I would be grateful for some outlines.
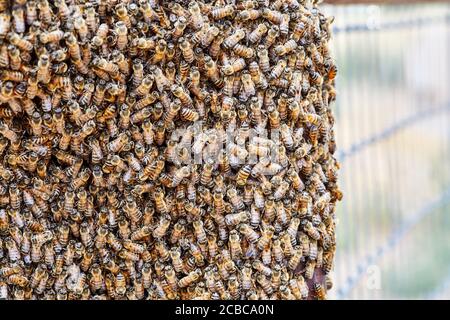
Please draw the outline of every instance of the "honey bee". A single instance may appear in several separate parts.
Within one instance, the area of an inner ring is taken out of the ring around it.
[[[282,36],[286,36],[288,34],[289,30],[290,18],[292,17],[288,14],[283,14],[282,16],[282,20],[280,24],[280,32]]]
[[[58,42],[64,38],[64,32],[58,29],[49,32],[43,33],[40,34],[40,41],[43,43],[54,43]],[[62,61],[61,58],[58,57],[63,54],[64,54],[63,51],[57,52],[59,53],[54,52],[55,56],[56,57],[58,61]]]
[[[314,274],[316,263],[314,260],[308,260],[306,264],[305,273],[305,278],[308,279],[312,279]]]
[[[116,139],[112,141],[107,145],[107,149],[112,153],[116,153],[123,149],[128,141],[129,137],[125,134],[120,134]]]
[[[265,275],[261,274],[260,274],[256,276],[256,280],[258,284],[260,284],[265,293],[270,295],[271,294],[272,294],[274,290],[270,282]]]
[[[206,233],[203,226],[203,222],[199,220],[195,220],[193,223],[193,225],[195,233],[196,238],[199,243],[203,243],[207,241],[207,238]]]
[[[237,29],[233,34],[228,37],[224,39],[223,44],[224,47],[228,49],[230,49],[232,48],[242,40],[245,36],[245,31],[242,29]]]
[[[100,290],[103,287],[104,283],[104,278],[101,271],[100,267],[98,264],[94,264],[91,269],[90,272],[91,276],[90,281],[90,285],[93,292]]]
[[[307,234],[313,239],[315,240],[319,240],[321,237],[319,230],[313,226],[313,225],[310,221],[306,221],[305,226],[304,224],[304,229]]]
[[[210,52],[212,49],[213,53],[215,49],[212,45],[212,43],[217,43],[217,40],[216,40],[220,33],[220,29],[218,27],[214,26],[210,26],[204,34],[202,40],[201,38],[201,43],[203,47],[210,47]]]
[[[337,66],[330,60],[328,59],[324,61],[324,66],[327,73],[327,77],[329,81],[333,81],[336,77],[338,71]]]
[[[249,241],[249,243],[255,243],[257,242],[259,238],[259,234],[254,230],[247,224],[241,224],[239,228],[239,232],[243,234],[247,241]]]
[[[183,120],[194,122],[196,121],[200,118],[199,113],[189,108],[184,108],[180,110],[180,115]]]
[[[11,184],[11,185],[9,188],[9,200],[11,208],[17,210],[21,208],[21,202],[22,202],[20,190],[18,189],[16,184]]]
[[[275,229],[271,226],[266,227],[268,228],[262,230],[261,236],[257,243],[257,246],[259,250],[262,250],[268,245],[272,238],[274,234]]]
[[[22,38],[16,33],[12,33],[14,32],[7,34],[7,38],[9,42],[21,50],[27,51],[31,51],[33,48],[33,44],[31,43],[27,40]]]
[[[234,14],[235,9],[233,5],[226,5],[226,6],[213,9],[210,14],[213,19],[216,20],[224,19],[225,17],[230,16]]]
[[[9,217],[7,213],[4,209],[0,209],[0,230],[4,231],[8,228],[9,224]]]
[[[297,299],[295,295],[292,293],[290,288],[286,286],[282,285],[284,286],[280,286],[280,290],[281,298],[285,300],[293,300]]]
[[[30,280],[29,285],[32,288],[36,288],[39,284],[45,273],[45,269],[42,265],[38,265],[38,266],[35,270]]]
[[[270,8],[264,8],[263,11],[262,16],[266,19],[273,23],[278,25],[281,24],[281,23],[283,19],[283,15],[279,11],[268,9]]]
[[[9,53],[8,46],[5,44],[3,44],[0,48],[0,65],[4,68],[10,67],[9,66]]]
[[[255,85],[250,74],[246,73],[244,73],[241,77],[242,84],[243,88],[243,92],[242,90],[243,95],[241,95],[241,100],[244,101],[245,101],[256,93]]]
[[[200,269],[196,269],[188,274],[188,275],[182,278],[178,281],[178,285],[181,289],[182,288],[186,287],[194,283],[200,278],[201,274],[202,274]]]
[[[286,60],[280,60],[273,68],[270,73],[270,78],[275,79],[280,77],[285,68],[286,68],[287,64]]]
[[[128,33],[128,29],[126,24],[122,21],[118,21],[115,25],[115,31],[117,34],[117,45],[119,50],[123,50],[127,44],[128,43],[128,39],[127,37]]]
[[[279,36],[280,32],[280,28],[276,25],[274,25],[268,30],[264,45],[266,48],[270,48],[276,41],[276,40]]]
[[[181,255],[177,248],[173,247],[170,251],[170,257],[172,261],[172,265],[175,271],[177,272],[181,272],[183,268],[183,262],[180,257],[181,257]]]
[[[295,40],[291,39],[292,40],[288,40],[285,44],[276,46],[275,49],[274,49],[277,55],[282,56],[290,53],[296,49],[297,47],[297,43]]]
[[[25,5],[25,9],[26,23],[28,25],[32,25],[33,23],[37,18],[37,5],[35,1],[27,1]]]
[[[81,60],[81,50],[77,40],[73,33],[69,33],[69,32],[64,34],[64,38],[67,45],[68,51],[71,57],[75,60]]]
[[[182,53],[183,57],[188,64],[192,63],[194,59],[194,53],[192,47],[190,43],[187,39],[181,38],[179,40],[179,47]]]
[[[153,77],[158,91],[162,92],[167,88],[171,87],[171,84],[169,80],[164,74],[162,70],[158,67],[157,66],[153,66],[152,69]]]
[[[151,113],[149,109],[143,109],[146,107],[154,103],[158,98],[159,94],[156,92],[152,92],[152,93],[148,95],[137,101],[134,107],[135,110],[139,110],[141,112],[137,112],[131,117],[132,119],[131,120],[135,119],[134,120],[135,123],[139,122],[142,118],[148,117]]]
[[[13,239],[8,237],[4,242],[6,248],[8,252],[8,259],[12,262],[14,262],[20,259],[21,255],[20,252],[17,247],[16,243]]]
[[[127,289],[126,288],[126,280],[125,275],[121,272],[119,272],[115,277],[114,281],[115,291],[118,296],[122,296],[125,295]]]
[[[257,54],[259,59],[259,66],[263,72],[268,72],[270,69],[270,65],[268,53],[268,50],[264,47],[260,45],[261,46],[258,46]]]
[[[280,184],[280,185],[274,192],[273,196],[275,200],[280,200],[287,192],[290,186],[288,182],[284,181]]]
[[[245,165],[237,172],[236,182],[238,186],[245,186],[245,185],[247,182],[248,177],[249,177],[252,170],[252,169],[251,165]]]
[[[190,247],[190,251],[193,257],[194,257],[195,263],[197,266],[202,267],[205,265],[205,257],[204,257],[201,249],[197,245],[193,244],[191,244]],[[201,247],[204,243],[203,244],[199,244]]]
[[[229,226],[235,226],[241,223],[247,222],[249,214],[245,211],[240,211],[242,212],[231,214],[229,214],[225,216],[225,223]]]
[[[13,27],[15,32],[20,33],[26,32],[25,31],[25,19],[24,14],[25,16],[25,11],[22,4],[22,6],[19,6],[13,7],[11,12],[13,21],[12,22]]]
[[[174,27],[172,35],[174,39],[178,39],[179,38],[183,35],[184,31],[187,26],[187,21],[185,17],[184,16],[180,16],[174,24]]]
[[[150,76],[148,76],[144,78],[142,82],[136,89],[136,94],[140,96],[144,96],[148,94],[153,84],[153,78]]]
[[[80,229],[81,242],[82,242],[84,246],[89,248],[90,247],[93,245],[93,239],[91,235],[91,232],[87,225],[88,224],[81,224]]]
[[[162,39],[158,41],[154,47],[155,49],[155,53],[153,57],[152,58],[152,62],[155,64],[165,60],[166,53],[167,49],[167,44],[165,40]],[[148,42],[147,41],[147,46],[151,45]]]
[[[330,104],[337,98],[334,84],[337,68],[328,48],[332,19],[296,0],[281,1],[199,2],[159,4],[153,1],[122,3],[92,2],[16,0],[12,5],[0,1],[0,62],[2,66],[0,92],[0,153],[5,158],[0,167],[0,230],[5,236],[0,240],[0,258],[10,263],[0,268],[0,296],[16,299],[299,299],[324,297],[330,281],[308,290],[316,267],[328,275],[332,269],[335,249],[335,202],[343,197],[337,185],[339,165],[332,156],[336,148]],[[206,161],[202,165],[191,164],[191,144],[194,137],[192,151]],[[279,144],[263,137],[266,128],[280,136]],[[206,132],[200,132],[196,126],[199,119],[210,126]],[[177,138],[172,135],[175,130],[187,128],[186,134]],[[226,131],[237,132],[236,137],[228,144]],[[220,143],[227,143],[227,150],[220,151]],[[301,262],[305,270],[295,274]]]
[[[190,23],[195,30],[200,29],[203,24],[204,21],[199,4],[195,1],[191,1],[188,5],[188,9],[191,15],[190,22]]]
[[[94,33],[96,30],[97,32],[97,22],[95,9],[92,7],[87,7],[85,13],[86,11],[86,23],[89,29],[89,32]]]
[[[156,250],[159,257],[159,260],[164,261],[166,261],[171,257],[170,252],[167,248],[164,241],[162,240],[158,240],[155,245]]]
[[[29,282],[27,278],[25,277],[26,276],[13,274],[14,275],[10,275],[7,280],[8,280],[9,283],[23,288],[23,287],[27,286]]]
[[[236,73],[242,70],[246,65],[246,63],[244,59],[243,58],[239,58],[230,63],[223,66],[222,71],[225,75],[229,75],[228,76]]]
[[[156,238],[161,238],[166,234],[168,229],[170,225],[171,220],[167,217],[163,217],[160,221],[157,227],[155,228],[153,232],[153,236]]]

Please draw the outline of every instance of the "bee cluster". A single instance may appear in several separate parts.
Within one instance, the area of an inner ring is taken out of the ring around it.
[[[334,120],[329,104],[335,99],[334,81],[336,68],[328,49],[331,19],[324,16],[314,3],[304,0],[197,0],[192,1],[126,0],[0,0],[0,299],[288,299],[325,298],[335,249],[335,203],[343,197],[336,184],[338,164],[335,159]],[[279,140],[249,135],[249,131],[279,133]],[[226,139],[224,131],[237,133],[222,151],[216,147]],[[188,162],[192,153],[205,154],[209,154],[202,163]],[[190,125],[200,121],[205,129],[201,133]],[[172,132],[186,128],[182,136],[174,138]]]

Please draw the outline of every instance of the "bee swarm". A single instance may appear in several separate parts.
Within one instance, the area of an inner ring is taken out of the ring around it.
[[[324,16],[315,5],[305,0],[212,1],[106,0],[0,0],[0,299],[323,299],[331,283],[330,277],[335,249],[335,203],[343,197],[336,184],[338,164],[335,159],[334,120],[329,104],[335,99],[334,81],[336,68],[328,49],[331,19]],[[201,162],[188,161],[192,154],[203,156]],[[173,132],[184,129],[182,136],[174,137]],[[225,132],[235,134],[230,142]],[[202,132],[194,124],[201,122]],[[216,147],[223,142],[226,150]],[[279,140],[272,137],[279,132]]]

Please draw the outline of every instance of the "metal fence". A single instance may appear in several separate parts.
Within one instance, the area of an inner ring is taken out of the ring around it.
[[[340,68],[337,83],[339,98],[335,107],[337,140],[340,151],[338,155],[342,167],[340,175],[341,187],[344,192],[344,201],[338,206],[338,246],[334,275],[335,283],[330,295],[337,299],[387,299],[450,298],[450,4],[429,4],[402,5],[359,5],[325,6],[325,13],[336,16],[332,50]]]

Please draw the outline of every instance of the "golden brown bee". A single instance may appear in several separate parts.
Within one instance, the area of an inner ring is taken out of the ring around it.
[[[327,276],[332,269],[335,249],[335,207],[342,194],[336,184],[339,165],[332,156],[335,150],[334,119],[330,106],[337,96],[334,85],[337,69],[328,46],[332,18],[323,17],[316,5],[312,9],[297,0],[217,2],[194,1],[159,4],[155,1],[119,2],[17,0],[10,4],[0,0],[0,77],[0,153],[5,160],[0,165],[0,243],[0,258],[8,262],[0,268],[0,298],[26,299],[286,299],[325,298],[326,288],[315,285],[310,294],[306,280],[313,282],[315,268],[321,268]],[[263,136],[268,127],[271,135],[279,136],[279,144]],[[229,142],[227,132],[237,132]],[[304,264],[302,275],[294,273]],[[208,126],[199,129],[199,120]]]
[[[260,42],[261,38],[267,33],[268,29],[266,25],[262,23],[260,24],[258,24],[256,28],[248,35],[248,40],[252,43],[256,43]],[[260,12],[258,11],[257,11],[258,13]]]
[[[229,214],[225,216],[225,223],[229,226],[235,226],[241,223],[247,222],[249,216],[248,212],[242,211],[241,212],[232,214]]]
[[[279,36],[280,32],[280,28],[276,25],[274,25],[268,30],[264,46],[267,48],[271,47],[276,41],[276,40]]]
[[[328,60],[327,59],[324,63],[325,68],[327,72],[327,77],[329,81],[333,81],[336,77],[338,71],[337,67],[332,61]]]
[[[270,281],[269,280],[265,275],[261,274],[260,274],[256,276],[256,280],[259,285],[261,285],[262,289],[267,293],[265,294],[269,294],[269,295],[273,293],[273,288]]]
[[[153,84],[153,78],[150,76],[148,76],[144,78],[142,82],[136,89],[136,94],[140,96],[144,96],[148,94]]]
[[[162,238],[166,234],[171,222],[170,217],[168,216],[161,218],[158,225],[157,226],[153,231],[153,236],[156,238]]]
[[[43,33],[40,34],[40,41],[43,43],[56,42],[54,43],[58,42],[64,38],[64,32],[61,30],[57,29],[49,32]],[[56,56],[56,54],[60,55],[62,54],[61,50],[60,53],[54,53]],[[60,57],[59,60],[57,56],[57,60],[62,61]]]
[[[16,33],[21,33],[25,32],[25,27],[26,25],[24,16],[25,12],[23,5],[24,3],[21,4],[16,6],[12,8],[11,15],[12,13],[12,24],[14,29]]]
[[[66,44],[67,44],[68,51],[71,57],[75,60],[81,60],[81,52],[80,47],[76,38],[73,34],[74,33],[66,33],[64,36]]]
[[[171,286],[172,290],[177,290],[178,286],[178,282],[177,279],[176,274],[172,266],[168,265],[166,266],[165,267],[164,276],[168,284]]]
[[[197,220],[193,222],[193,226],[197,240],[199,243],[203,243],[207,241],[206,234],[206,233],[203,227],[203,222],[199,220]]]
[[[305,272],[305,278],[307,279],[311,279],[313,278],[316,265],[316,261],[312,260],[308,260],[306,265]]]
[[[245,165],[237,172],[236,182],[238,186],[245,186],[245,185],[247,182],[248,177],[249,177],[252,170],[252,167],[249,165]]]
[[[243,252],[242,251],[239,233],[237,230],[232,230],[229,235],[229,245],[231,257],[233,260],[237,260],[241,257]]]
[[[263,11],[262,16],[266,19],[277,25],[281,24],[282,20],[283,20],[283,14],[278,11],[272,10],[268,8],[264,8]]]
[[[104,284],[104,278],[102,274],[101,270],[98,264],[94,264],[96,265],[93,265],[90,271],[91,276],[90,281],[90,285],[93,292],[94,292],[101,289]]]
[[[22,38],[16,33],[9,33],[7,37],[8,41],[15,46],[21,50],[27,51],[31,51],[33,48],[33,44],[31,43],[27,40]]]
[[[294,254],[290,257],[289,261],[288,266],[291,270],[295,270],[300,262],[303,253],[301,248],[298,246],[297,245],[294,249]]]
[[[155,53],[152,58],[152,63],[154,63],[155,64],[165,60],[167,48],[167,44],[165,40],[162,39],[158,41],[155,46]],[[150,43],[147,42],[146,46],[150,46]]]
[[[242,40],[245,36],[245,31],[242,29],[237,29],[233,34],[228,37],[224,39],[223,44],[224,47],[228,49],[231,49]]]
[[[26,24],[28,25],[32,25],[33,23],[37,18],[37,6],[36,2],[32,0],[33,1],[27,1],[25,5],[26,5],[26,9],[25,13],[26,17]]]
[[[0,64],[3,68],[7,68],[9,65],[9,58],[8,47],[6,44],[2,44],[2,45],[0,48]]]
[[[268,245],[272,238],[274,234],[274,229],[271,225],[264,230],[262,230],[261,238],[259,239],[257,243],[257,247],[261,250],[262,250]]]
[[[183,57],[188,64],[192,63],[194,59],[194,53],[192,47],[190,43],[187,39],[181,38],[179,40],[179,47],[182,53]]]
[[[277,55],[282,56],[290,53],[296,49],[297,47],[297,43],[295,40],[291,39],[292,40],[289,40],[285,43],[283,45],[279,45],[274,48],[276,49],[274,49]]]
[[[180,100],[183,105],[192,105],[192,100],[189,95],[181,86],[173,85],[171,88],[171,90],[174,96],[175,96]]]
[[[21,205],[21,194],[19,189],[18,189],[16,184],[11,184],[11,185],[9,188],[9,200],[11,208],[16,210],[20,209]]]
[[[273,68],[270,73],[270,78],[275,79],[280,77],[282,73],[285,69],[287,65],[287,64],[286,60],[280,60]]]
[[[128,30],[126,24],[122,21],[117,21],[115,25],[115,31],[117,34],[117,45],[119,50],[123,50],[127,44],[128,42],[127,36],[128,32]]]
[[[326,293],[324,288],[322,284],[318,283],[315,283],[314,286],[314,291],[315,295],[318,300],[326,300]]]
[[[14,142],[18,140],[18,138],[17,134],[8,127],[8,125],[2,122],[0,122],[0,134],[2,135],[13,143]]]
[[[304,229],[307,234],[313,239],[315,240],[319,240],[321,237],[321,236],[317,228],[316,229],[310,221],[307,221],[305,225],[304,224]]]
[[[182,278],[178,281],[178,285],[181,289],[182,288],[186,287],[196,282],[200,277],[202,273],[200,269],[196,269],[196,270],[191,272],[186,276]]]
[[[174,24],[174,28],[173,33],[172,35],[174,39],[177,39],[183,35],[184,31],[187,26],[187,22],[186,17],[182,16],[180,16]]]
[[[29,282],[29,281],[25,276],[21,275],[17,275],[13,274],[15,275],[10,275],[8,278],[8,282],[11,284],[21,287],[26,287]]]
[[[225,17],[233,15],[235,9],[233,5],[227,5],[225,6],[220,8],[216,8],[211,11],[211,15],[214,20],[217,20],[225,18]]]

